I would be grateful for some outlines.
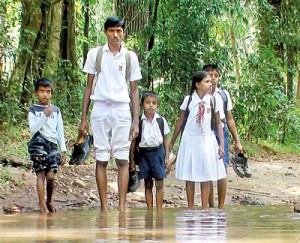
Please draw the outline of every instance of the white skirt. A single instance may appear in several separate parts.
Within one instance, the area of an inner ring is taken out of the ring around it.
[[[224,164],[223,159],[219,159],[218,150],[218,146],[217,141],[214,134],[198,135],[193,135],[184,133],[181,139],[179,150],[177,155],[175,171],[175,177],[181,180],[185,180],[190,181],[197,182],[216,181],[223,178],[226,178],[226,172]]]

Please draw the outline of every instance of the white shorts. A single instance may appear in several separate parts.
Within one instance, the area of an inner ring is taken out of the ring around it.
[[[123,160],[129,160],[129,154],[130,142],[129,138],[131,125],[131,114],[129,104],[125,103],[114,102],[108,101],[95,101],[94,104],[91,115],[91,128],[93,133],[95,153],[97,161],[110,161],[110,151],[112,151],[113,155],[116,159]]]

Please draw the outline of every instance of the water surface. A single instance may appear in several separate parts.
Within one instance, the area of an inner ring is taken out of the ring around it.
[[[165,208],[161,214],[154,213],[147,213],[146,209],[127,209],[127,213],[120,213],[116,211],[110,211],[105,214],[101,213],[99,209],[77,210],[46,215],[32,214],[0,215],[0,242],[296,242],[300,243],[300,214],[292,213],[292,206],[228,206],[225,211],[221,211],[214,209],[208,212],[204,212],[200,210],[188,211],[184,208]]]

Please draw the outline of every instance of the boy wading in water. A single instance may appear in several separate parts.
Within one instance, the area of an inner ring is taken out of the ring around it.
[[[129,168],[129,160],[130,138],[135,138],[138,134],[139,125],[138,108],[139,104],[138,82],[142,77],[137,55],[133,52],[127,49],[122,45],[125,25],[124,21],[115,16],[107,18],[104,24],[104,32],[107,38],[107,42],[103,47],[103,51],[101,65],[101,70],[98,74],[96,70],[98,47],[92,49],[88,52],[83,71],[87,74],[87,82],[83,100],[81,121],[78,132],[80,138],[88,129],[88,111],[92,99],[93,101],[93,108],[91,114],[91,128],[93,135],[93,142],[95,150],[96,164],[96,181],[100,198],[101,208],[102,212],[108,212],[107,179],[107,166],[110,160],[111,152],[115,160],[118,170],[118,190],[119,202],[118,211],[125,211],[126,197],[128,188]],[[92,92],[93,81],[95,77],[97,79],[93,94]],[[130,66],[126,59],[126,52],[130,57]],[[131,74],[127,78],[126,73]],[[130,102],[132,106],[130,110]]]
[[[65,152],[66,150],[64,134],[63,122],[60,110],[58,107],[51,105],[51,99],[53,92],[53,85],[51,81],[45,78],[41,78],[36,81],[34,86],[35,90],[34,93],[37,97],[39,101],[37,104],[32,105],[29,109],[28,115],[30,132],[34,135],[28,144],[28,150],[30,155],[30,159],[33,163],[33,170],[37,176],[37,189],[40,211],[41,213],[56,212],[56,208],[53,202],[52,197],[54,189],[54,175],[57,171],[58,165],[65,163]],[[45,201],[45,179],[46,181],[46,186],[47,198]],[[61,153],[59,155],[57,143],[59,145]]]
[[[140,131],[141,135],[137,139],[133,141],[134,147],[136,142],[139,143],[139,161],[138,163],[140,172],[140,176],[145,182],[145,195],[148,211],[153,211],[153,180],[154,178],[156,189],[156,207],[157,211],[162,211],[164,192],[164,179],[166,176],[166,168],[165,164],[169,164],[169,145],[167,135],[170,131],[169,127],[165,119],[157,113],[158,101],[158,96],[156,93],[147,91],[143,95],[141,101],[141,106],[144,111],[141,117],[141,121],[142,126]],[[133,170],[134,170],[134,164],[130,163]],[[160,128],[159,122],[162,124]]]

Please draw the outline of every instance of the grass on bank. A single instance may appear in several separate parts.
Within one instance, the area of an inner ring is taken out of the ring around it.
[[[31,135],[29,131],[28,124],[24,122],[16,126],[10,126],[7,124],[1,127],[0,128],[0,188],[2,188],[8,181],[12,181],[12,178],[9,173],[8,166],[4,164],[1,160],[1,156],[11,156],[16,157],[23,160],[29,160],[29,157],[27,149],[27,143],[30,139]],[[292,155],[300,156],[300,148],[299,144],[295,144],[285,145],[277,143],[272,143],[268,141],[262,141],[257,144],[247,141],[242,141],[243,146],[247,157],[262,157],[275,156],[279,158],[285,159],[289,155],[294,154]],[[71,156],[72,150],[72,146],[76,140],[79,122],[74,122],[73,124],[65,123],[64,126],[66,143],[68,151],[67,152],[67,162]],[[88,160],[92,163],[93,159],[91,155]],[[179,140],[178,138],[174,151],[178,146]],[[14,183],[17,185],[23,184],[21,181]]]
[[[0,132],[0,155],[9,156],[14,156],[19,158],[28,160],[29,158],[27,147],[27,142],[31,139],[31,135],[29,131],[28,124],[24,122],[16,126],[12,126],[6,125],[1,127]],[[300,144],[292,144],[286,145],[278,143],[267,141],[261,141],[257,144],[252,142],[246,141],[242,141],[243,146],[245,151],[248,156],[280,155],[293,154],[300,156]],[[67,159],[69,159],[71,155],[72,151],[72,146],[77,137],[77,134],[79,121],[71,124],[69,123],[65,123],[64,126],[66,143],[68,151],[67,152]],[[175,147],[174,151],[178,146],[179,139],[178,138]]]

